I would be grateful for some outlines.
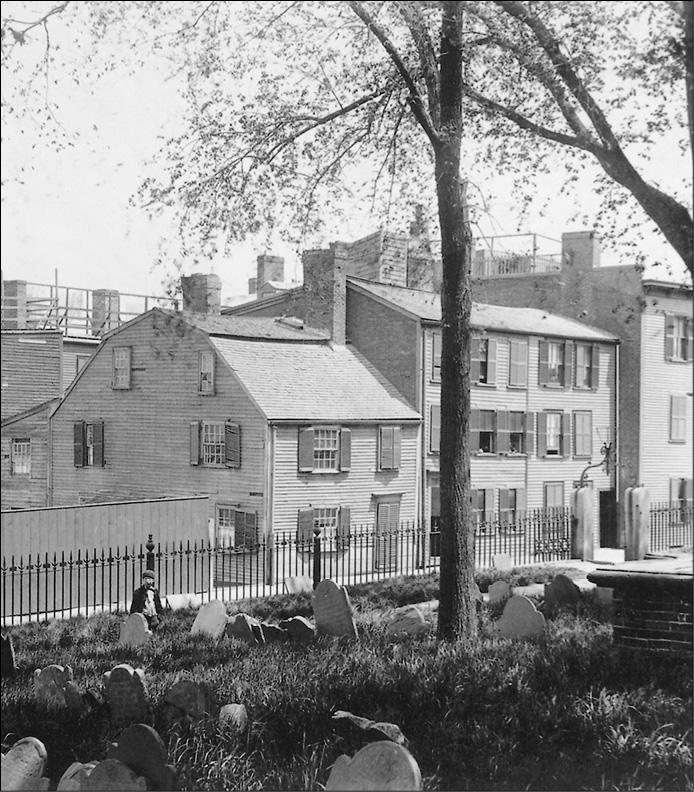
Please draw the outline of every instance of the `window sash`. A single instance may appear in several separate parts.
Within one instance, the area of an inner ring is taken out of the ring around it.
[[[113,351],[113,388],[127,389],[130,388],[131,372],[131,347],[116,347]]]
[[[519,341],[511,340],[509,343],[509,386],[516,387],[527,387],[527,363],[528,345],[526,341]]]
[[[203,422],[202,426],[201,441],[201,460],[203,465],[217,465],[221,466],[225,464],[225,423],[219,423]]]
[[[548,454],[555,455],[561,454],[561,414],[548,412],[546,415],[546,450]]]
[[[31,442],[30,438],[13,438],[11,448],[11,475],[30,475],[31,471]]]
[[[548,482],[544,484],[544,500],[545,508],[563,508],[564,504],[564,482]]]
[[[592,346],[583,344],[576,344],[575,375],[575,387],[580,388],[590,388],[592,384],[591,380],[592,358]]]
[[[433,381],[440,381],[441,377],[441,348],[442,338],[440,332],[434,332],[432,335],[432,371],[431,375]]]
[[[429,449],[430,453],[440,453],[440,447],[441,411],[440,405],[432,404],[430,408],[429,444]]]
[[[547,363],[548,383],[562,385],[564,381],[563,368],[564,370],[564,345],[556,342],[549,342],[547,348],[548,358]]]
[[[339,431],[336,429],[314,429],[314,448],[313,461],[315,470],[328,470],[333,471],[338,469],[339,449]]]
[[[210,351],[201,351],[199,354],[199,364],[198,391],[202,394],[213,394],[215,386],[214,379],[214,354]]]
[[[592,412],[574,412],[574,456],[592,457]]]
[[[671,442],[686,442],[686,396],[671,395],[670,404],[670,425],[669,438]]]

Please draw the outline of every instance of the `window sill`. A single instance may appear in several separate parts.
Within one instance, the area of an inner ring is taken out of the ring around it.
[[[478,382],[470,383],[477,387],[485,388],[489,389],[493,389],[497,388],[496,383],[492,383],[482,382],[476,381]]]

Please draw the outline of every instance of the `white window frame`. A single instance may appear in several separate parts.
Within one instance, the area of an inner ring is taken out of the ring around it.
[[[526,446],[526,435],[527,413],[520,411],[509,411],[509,454],[514,455],[524,455],[528,453]],[[513,426],[514,416],[520,416],[520,431]],[[513,437],[520,435],[519,448],[514,448]]]
[[[592,362],[593,346],[590,344],[577,343],[575,346],[575,373],[574,388],[588,390],[592,388]]]
[[[314,472],[338,472],[340,468],[339,464],[340,460],[340,429],[337,427],[314,427],[313,446],[313,466]]]
[[[574,411],[573,416],[573,452],[575,457],[588,458],[592,457],[592,411]],[[581,427],[584,431],[579,432],[579,422],[583,422],[586,419],[588,424],[587,431],[585,425]],[[579,449],[579,437],[584,445]]]
[[[551,385],[563,385],[564,379],[565,351],[565,345],[563,342],[549,341],[547,345],[547,382]]]
[[[546,456],[562,456],[562,413],[558,412],[548,411],[546,414]]]
[[[209,350],[205,350],[199,352],[198,369],[198,392],[203,395],[214,395],[215,391],[215,356],[213,351]]]
[[[528,342],[524,340],[519,340],[509,339],[509,387],[516,388],[527,388],[528,374]]]
[[[225,467],[225,422],[209,422],[203,421],[201,425],[200,442],[200,464],[204,466],[221,467]]]
[[[544,508],[564,508],[565,487],[563,481],[550,481],[544,483],[543,488]],[[561,493],[561,504],[559,505],[555,503],[548,503],[549,500],[556,500],[556,495]]]
[[[669,438],[669,443],[686,443],[687,439],[687,398],[685,395],[671,394],[670,399]]]
[[[22,437],[20,438],[12,438],[11,445],[11,475],[31,475],[31,438]]]
[[[113,358],[112,387],[115,389],[130,389],[131,383],[132,347],[114,347],[113,352]]]

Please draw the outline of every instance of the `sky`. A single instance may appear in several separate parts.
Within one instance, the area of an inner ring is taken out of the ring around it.
[[[179,123],[176,84],[163,80],[154,67],[131,76],[123,68],[52,94],[56,116],[70,145],[59,151],[39,135],[39,126],[25,116],[20,124],[3,109],[2,164],[2,279],[92,289],[107,288],[130,294],[161,295],[170,269],[152,266],[157,257],[159,239],[172,231],[165,221],[150,219],[144,209],[130,204],[143,178],[153,172],[149,161],[167,137],[177,132]],[[588,177],[575,197],[559,195],[561,181],[559,173],[542,181],[537,200],[522,221],[512,200],[503,174],[475,173],[472,197],[483,195],[488,207],[476,231],[486,236],[532,232],[546,238],[544,252],[558,252],[562,232],[588,229],[596,203]],[[238,245],[229,258],[218,258],[203,266],[183,261],[183,274],[199,271],[214,271],[222,280],[222,303],[231,304],[248,296],[248,279],[255,276],[257,256],[263,253],[285,255],[285,280],[301,279],[297,253],[276,241],[269,250],[263,238]],[[323,246],[337,240],[352,241],[377,230],[378,223],[367,218],[354,218],[350,225],[327,229]],[[680,261],[656,233],[648,235],[653,258],[666,260],[676,273],[683,271]],[[675,176],[682,163],[666,146],[657,159],[659,173],[670,168]],[[608,250],[603,254],[603,265],[626,262]],[[578,206],[588,223],[580,226],[570,220]]]

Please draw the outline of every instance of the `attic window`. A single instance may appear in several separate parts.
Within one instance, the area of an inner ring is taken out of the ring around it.
[[[289,327],[296,329],[304,330],[304,321],[297,317],[286,317],[284,316],[275,318],[275,322],[278,324],[283,324]]]

